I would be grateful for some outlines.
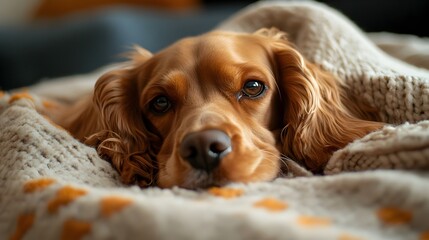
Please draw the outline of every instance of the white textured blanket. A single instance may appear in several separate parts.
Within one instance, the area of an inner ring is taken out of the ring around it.
[[[421,121],[429,118],[429,71],[416,68],[385,55],[370,42],[362,32],[340,14],[319,4],[310,3],[265,2],[251,6],[225,22],[220,28],[241,31],[253,31],[260,27],[276,27],[288,33],[291,40],[308,59],[337,74],[359,94],[379,109],[386,121],[397,124],[410,121],[406,124],[386,127],[355,142],[334,154],[325,171],[328,176],[282,179],[267,183],[234,184],[224,187],[198,191],[179,189],[162,190],[157,188],[143,189],[121,185],[116,172],[90,148],[73,139],[67,132],[55,126],[33,109],[43,102],[36,96],[3,94],[0,98],[0,239],[237,239],[429,239],[429,121]],[[379,168],[396,170],[382,170],[346,173],[345,172]]]

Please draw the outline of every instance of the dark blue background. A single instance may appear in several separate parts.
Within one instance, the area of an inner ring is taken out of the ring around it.
[[[150,10],[127,8],[115,8],[101,9],[94,13],[82,13],[57,20],[34,23],[30,25],[7,27],[0,27],[0,89],[10,89],[29,85],[42,79],[87,72],[106,64],[124,60],[120,55],[130,50],[133,44],[137,44],[151,51],[155,52],[177,40],[183,37],[203,33],[208,31],[232,14],[253,1],[249,0],[234,1],[220,0],[206,0],[203,8],[197,11],[192,11],[176,13]],[[421,36],[429,36],[429,0],[324,0],[324,2],[338,9],[355,22],[365,31],[384,31],[413,34]]]

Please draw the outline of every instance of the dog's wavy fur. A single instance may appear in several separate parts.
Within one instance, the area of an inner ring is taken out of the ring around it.
[[[284,168],[282,159],[289,158],[315,173],[321,173],[332,153],[358,138],[384,126],[378,120],[376,111],[357,98],[339,79],[306,60],[287,40],[285,34],[275,29],[263,29],[252,34],[221,32],[213,32],[200,36],[182,40],[155,55],[141,48],[137,48],[128,67],[108,72],[97,81],[93,95],[62,112],[56,118],[57,122],[86,144],[96,147],[100,155],[110,161],[120,174],[123,182],[130,184],[136,183],[143,187],[154,185],[165,187],[175,186],[196,187],[235,181],[243,182],[273,180]],[[184,135],[204,129],[221,129],[232,139],[233,151],[210,176],[206,176],[193,169],[176,151]],[[232,94],[239,90],[246,78],[256,78],[264,82],[268,88],[267,92],[262,98],[238,100]],[[162,116],[151,114],[147,106],[151,99],[159,93],[167,95],[176,101],[175,108]]]

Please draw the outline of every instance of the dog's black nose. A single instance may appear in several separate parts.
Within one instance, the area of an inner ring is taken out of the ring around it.
[[[221,159],[227,155],[232,150],[230,137],[222,131],[218,130],[205,130],[187,134],[184,138],[180,146],[180,156],[191,164],[192,167],[210,172],[212,170],[217,167]]]

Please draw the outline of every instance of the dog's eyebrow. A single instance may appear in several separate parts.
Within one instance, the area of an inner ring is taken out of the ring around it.
[[[142,99],[142,103],[145,104],[149,102],[150,100],[158,95],[162,95],[162,94],[166,95],[171,98],[178,98],[185,95],[188,89],[188,85],[187,76],[182,72],[178,70],[174,70],[167,73],[159,76],[154,79],[147,87],[143,93]]]
[[[238,76],[241,76],[242,80],[241,83],[242,85],[245,81],[250,79],[255,80],[265,80],[266,84],[270,81],[268,80],[273,77],[273,74],[269,68],[264,68],[259,64],[251,62],[247,62],[243,63],[235,64],[234,67],[236,70]]]
[[[158,83],[159,85],[176,87],[180,87],[184,85],[186,85],[186,81],[187,77],[182,71],[176,70],[172,70],[174,71],[171,71],[166,74],[162,75],[158,81]]]

